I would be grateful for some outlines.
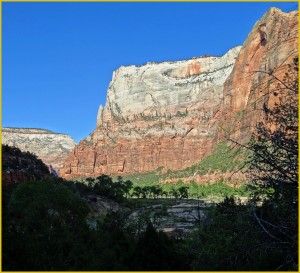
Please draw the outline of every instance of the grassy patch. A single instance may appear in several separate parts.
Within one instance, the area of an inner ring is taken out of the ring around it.
[[[132,181],[134,185],[144,186],[148,186],[157,185],[161,176],[160,171],[158,168],[156,171],[140,174],[136,174],[128,175],[124,176],[124,180],[128,180]]]
[[[184,169],[176,171],[170,170],[165,174],[161,174],[161,169],[144,174],[138,174],[126,177],[126,179],[130,179],[135,185],[144,186],[150,186],[159,183],[160,179],[166,179],[190,177],[196,172],[201,175],[204,175],[210,172],[219,171],[223,173],[228,172],[233,172],[241,168],[245,165],[245,161],[249,154],[247,151],[239,149],[234,149],[224,142],[220,142],[216,147],[211,154],[198,163]],[[216,183],[205,185],[198,185],[192,181],[189,185],[189,196],[194,198],[198,197],[203,198],[210,196],[224,197],[233,195],[242,196],[247,196],[248,192],[244,186],[236,188],[226,185],[225,181],[216,181]],[[177,189],[185,184],[181,180],[176,183],[160,183],[160,185],[164,191],[170,192],[173,188]]]
[[[220,142],[213,151],[212,154],[206,157],[198,163],[195,164],[182,170],[174,171],[169,169],[167,173],[161,177],[165,179],[170,178],[182,178],[192,176],[197,171],[200,175],[204,175],[211,171],[231,172],[237,170],[243,166],[246,159],[248,155],[246,151],[239,149],[234,149],[228,145],[224,142]]]
[[[189,184],[189,196],[195,198],[199,197],[200,198],[204,198],[212,196],[225,198],[227,196],[248,196],[249,192],[246,188],[246,186],[242,186],[238,188],[232,187],[229,186],[222,182],[217,182],[212,184],[206,185],[197,185],[197,184],[193,182]]]
[[[223,173],[227,172],[232,172],[242,168],[248,155],[248,152],[240,149],[234,149],[228,145],[224,142],[220,142],[213,151],[212,154],[206,157],[199,162],[191,166],[181,170],[173,170],[169,169],[166,174],[161,174],[161,167],[154,171],[148,173],[128,175],[123,178],[126,180],[131,180],[135,184],[142,186],[149,186],[157,184],[162,178],[162,180],[170,178],[183,178],[192,176],[196,172],[201,175],[204,175],[212,171],[219,171]]]
[[[244,185],[238,188],[228,186],[225,181],[212,181],[210,182],[216,182],[205,185],[198,185],[193,180],[187,186],[180,178],[191,177],[196,173],[201,176],[211,172],[218,171],[222,173],[236,171],[242,167],[248,155],[245,151],[234,149],[225,143],[223,142],[218,144],[211,154],[198,163],[182,170],[175,171],[171,170],[164,174],[162,174],[162,167],[157,168],[156,170],[148,173],[127,175],[123,177],[123,181],[129,180],[132,182],[132,186],[127,195],[141,198],[144,197],[144,200],[140,201],[131,201],[133,202],[132,206],[140,206],[140,202],[145,202],[145,198],[177,198],[181,196],[183,198],[179,193],[183,190],[184,186],[189,188],[187,193],[189,198],[203,198],[211,196],[220,197],[230,196],[234,195],[239,196],[247,196],[247,192]],[[174,183],[163,183],[159,181],[176,178],[180,181]],[[111,181],[118,181],[118,177],[113,177]],[[155,187],[161,189],[157,194]]]

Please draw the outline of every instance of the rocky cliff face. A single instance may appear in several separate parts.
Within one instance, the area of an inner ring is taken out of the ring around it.
[[[221,57],[201,57],[190,60],[177,62],[151,63],[138,67],[134,66],[122,67],[115,71],[107,95],[107,102],[104,107],[100,106],[97,121],[97,128],[92,134],[78,145],[66,161],[62,172],[65,177],[82,176],[96,176],[103,173],[122,175],[126,174],[152,171],[159,167],[167,169],[181,169],[198,161],[211,150],[216,129],[215,122],[223,95],[223,84],[231,71],[240,47],[235,47]]]
[[[241,139],[249,138],[250,130],[245,125],[254,124],[261,115],[261,111],[245,115],[261,92],[257,87],[265,77],[253,71],[264,69],[267,73],[282,64],[283,60],[290,61],[291,50],[297,52],[297,41],[294,37],[297,33],[297,12],[286,14],[277,9],[270,9],[261,20],[256,23],[243,46],[234,48],[221,57],[199,57],[189,60],[176,62],[150,63],[139,67],[135,66],[121,67],[113,73],[113,77],[108,90],[106,106],[99,108],[96,130],[76,147],[66,160],[62,169],[62,174],[67,178],[78,176],[96,176],[102,174],[119,175],[148,172],[160,168],[177,170],[194,164],[210,153],[217,141],[221,140],[225,132],[230,135]],[[258,106],[262,105],[261,101]]]
[[[28,151],[38,156],[45,164],[50,165],[50,164],[57,170],[62,167],[64,161],[68,155],[74,148],[76,145],[75,141],[68,135],[56,133],[47,130],[39,129],[13,128],[2,128],[2,143],[7,145],[16,147],[24,152]]]
[[[113,77],[108,89],[107,98],[107,102],[104,108],[100,105],[97,122],[97,127],[105,126],[109,128],[115,120],[120,121],[129,122],[137,119],[143,116],[148,122],[147,117],[153,117],[174,116],[179,112],[185,115],[189,106],[199,103],[203,105],[206,100],[213,100],[216,105],[222,97],[223,84],[231,71],[240,47],[235,47],[221,57],[200,57],[190,60],[174,62],[150,63],[139,67],[135,66],[121,67],[113,73]]]
[[[275,102],[278,98],[276,93],[281,93],[278,86],[283,79],[289,68],[289,65],[293,65],[293,59],[298,56],[298,12],[283,13],[282,11],[276,8],[271,8],[255,25],[249,34],[241,49],[233,69],[230,75],[227,79],[224,85],[224,98],[220,112],[219,126],[219,138],[226,137],[242,142],[248,140],[257,122],[266,118],[266,111],[273,106]],[[270,92],[276,90],[280,92]]]

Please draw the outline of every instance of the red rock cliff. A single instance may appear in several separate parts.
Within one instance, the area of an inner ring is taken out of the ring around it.
[[[132,66],[119,68],[114,74],[108,90],[106,106],[99,108],[96,130],[76,147],[66,160],[60,173],[66,178],[81,176],[97,176],[103,173],[113,175],[119,175],[148,172],[161,167],[168,169],[181,169],[200,161],[204,156],[209,154],[217,142],[223,139],[224,135],[237,138],[242,141],[249,138],[252,126],[262,115],[261,109],[263,102],[272,103],[272,99],[261,95],[266,93],[266,85],[261,83],[268,81],[269,72],[276,70],[278,77],[286,71],[286,66],[297,53],[297,41],[298,29],[296,11],[286,14],[277,9],[270,9],[261,20],[257,22],[245,42],[242,48],[236,47],[221,57],[201,57],[186,61],[159,63],[161,64],[149,63],[140,67]],[[255,107],[255,101],[260,97],[264,98],[259,100]]]
[[[271,8],[255,25],[243,45],[235,64],[232,72],[224,84],[224,100],[220,112],[218,139],[225,137],[242,142],[248,140],[258,121],[264,119],[266,114],[264,109],[271,108],[277,98],[271,90],[275,90],[277,84],[281,81],[288,70],[288,66],[293,63],[293,59],[298,56],[298,12],[283,13],[278,8]]]

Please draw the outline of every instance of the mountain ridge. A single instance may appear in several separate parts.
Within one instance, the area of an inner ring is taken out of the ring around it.
[[[57,171],[61,168],[65,159],[75,146],[76,144],[70,135],[59,133],[54,132],[46,129],[32,128],[25,128],[7,127],[3,127],[2,130],[2,143],[10,146],[19,148],[21,151],[25,152],[27,151],[36,155],[40,159],[47,165],[52,165]]]
[[[64,135],[71,137],[71,135],[70,134],[55,132],[51,130],[47,129],[39,128],[21,127],[13,127],[7,126],[2,128],[2,131],[7,132],[12,132],[14,131],[19,133],[23,133],[22,131],[24,131],[24,133],[47,133],[51,134]]]
[[[297,31],[297,12],[284,13],[276,8],[271,8],[261,19],[257,21],[249,34],[242,47],[235,48],[220,57],[210,57],[185,61],[179,61],[171,64],[165,63],[138,66],[119,67],[114,73],[108,89],[106,103],[104,107],[100,105],[98,113],[96,129],[84,140],[80,142],[66,160],[61,172],[66,179],[78,176],[97,176],[102,174],[117,175],[125,175],[133,173],[144,173],[163,167],[165,172],[169,169],[178,170],[195,164],[211,153],[215,146],[226,137],[224,131],[236,131],[227,135],[243,142],[249,139],[252,131],[247,128],[265,117],[261,110],[263,103],[273,104],[273,98],[264,98],[258,104],[258,108],[255,114],[250,114],[250,106],[260,95],[264,90],[253,91],[259,78],[256,74],[245,81],[245,72],[269,64],[273,67],[278,66],[283,59],[290,61],[297,52],[297,43],[296,39],[285,40],[290,33]],[[213,76],[208,75],[219,67],[219,72]],[[288,59],[291,49],[296,50]]]

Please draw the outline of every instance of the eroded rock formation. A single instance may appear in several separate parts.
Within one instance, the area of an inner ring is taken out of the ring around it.
[[[156,64],[151,63],[138,67],[134,66],[122,67],[115,71],[109,87],[105,108],[100,105],[96,130],[76,147],[72,154],[65,163],[62,173],[67,177],[78,176],[96,176],[103,173],[110,174],[125,174],[139,172],[147,172],[162,167],[169,169],[181,169],[198,161],[211,150],[216,129],[215,119],[222,100],[223,84],[231,71],[240,47],[236,47],[221,57],[210,57],[196,58],[192,60],[175,62],[168,62]]]
[[[46,164],[51,165],[57,170],[62,167],[64,161],[76,145],[75,141],[68,135],[51,132],[52,131],[41,129],[14,128],[2,128],[2,143],[7,145],[19,148],[19,149],[24,152],[28,151],[34,154]]]
[[[289,64],[293,66],[293,59],[298,56],[298,12],[283,13],[278,8],[271,8],[255,25],[246,40],[240,51],[232,72],[224,84],[224,98],[220,112],[219,125],[220,123],[219,138],[226,137],[242,142],[247,140],[254,129],[257,122],[266,118],[266,111],[273,106],[275,102],[278,98],[276,92],[270,92],[278,89],[277,85],[282,81],[289,68]]]
[[[151,63],[141,66],[121,67],[113,73],[113,77],[108,89],[106,106],[99,108],[96,129],[85,140],[80,142],[66,160],[61,171],[62,175],[67,178],[79,176],[97,176],[101,174],[118,175],[147,172],[160,168],[177,170],[194,164],[210,153],[217,142],[223,139],[224,135],[237,138],[243,141],[249,138],[251,130],[248,125],[254,125],[256,121],[263,117],[261,106],[263,102],[271,103],[271,99],[266,96],[262,101],[258,102],[254,112],[253,104],[266,90],[259,83],[268,79],[263,75],[269,75],[272,70],[283,67],[281,74],[286,70],[285,64],[291,61],[293,57],[297,55],[297,38],[298,34],[297,17],[298,12],[284,13],[272,7],[255,25],[242,47],[235,47],[220,57],[205,56],[177,62]],[[263,69],[263,73],[256,72]]]

